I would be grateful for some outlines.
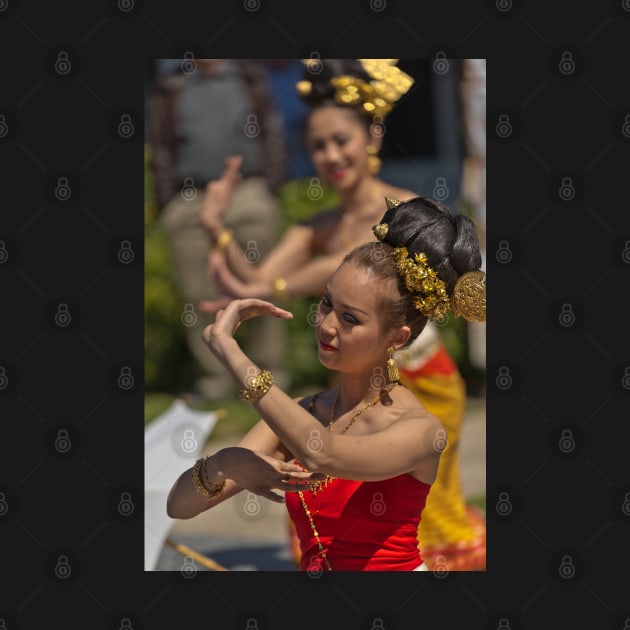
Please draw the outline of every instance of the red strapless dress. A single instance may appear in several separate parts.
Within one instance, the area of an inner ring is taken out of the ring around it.
[[[421,482],[406,473],[393,478],[376,482],[353,481],[337,478],[315,495],[309,489],[303,492],[304,500],[310,512],[329,563],[333,571],[412,571],[422,563],[418,544],[417,533],[420,520],[431,486]],[[299,539],[301,552],[300,565],[301,570],[329,570],[319,551],[318,543],[297,492],[287,492],[285,496],[287,508]]]

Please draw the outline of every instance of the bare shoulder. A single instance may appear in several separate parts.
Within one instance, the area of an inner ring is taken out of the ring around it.
[[[392,393],[397,405],[406,410],[417,410],[420,412],[428,412],[416,394],[403,385],[396,386]]]
[[[397,409],[396,418],[397,421],[404,421],[415,420],[419,421],[428,428],[432,427],[434,431],[443,428],[441,421],[433,414],[427,410],[425,406],[421,403],[417,396],[405,387],[398,387],[395,398],[395,404]]]
[[[298,225],[308,227],[317,231],[318,230],[329,228],[337,223],[340,217],[338,209],[334,208],[327,210],[323,210],[315,213],[306,219],[300,221]]]

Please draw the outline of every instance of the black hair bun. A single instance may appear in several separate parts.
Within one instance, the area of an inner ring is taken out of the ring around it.
[[[410,255],[422,252],[426,254],[429,264],[446,284],[448,293],[452,292],[454,286],[460,276],[469,271],[480,270],[482,260],[476,226],[470,218],[463,214],[454,212],[451,208],[431,197],[423,197],[419,196],[387,210],[380,222],[388,225],[387,235],[382,239],[393,247],[406,247]]]

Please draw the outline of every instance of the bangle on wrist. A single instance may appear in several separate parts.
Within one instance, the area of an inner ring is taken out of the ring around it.
[[[226,228],[220,233],[215,242],[213,246],[213,251],[221,251],[225,249],[233,237],[233,232],[230,228]]]
[[[225,484],[225,479],[218,484],[209,484],[209,488],[203,484],[200,477],[200,473],[202,469],[202,464],[205,468],[205,463],[210,456],[202,457],[196,461],[192,471],[192,477],[193,483],[197,492],[209,499],[212,499],[218,496],[221,492]]]
[[[260,399],[266,394],[273,384],[273,377],[270,371],[266,370],[263,370],[255,377],[250,380],[249,385],[240,389],[239,398],[242,402],[253,403]]]
[[[272,285],[275,296],[279,301],[284,301],[288,296],[287,287],[287,283],[285,279],[281,277],[278,277],[273,280]]]
[[[219,468],[215,461],[214,456],[206,457],[206,458],[203,464],[203,469],[206,476],[206,482],[207,480],[207,473],[206,466],[209,460],[210,461],[215,470],[217,475],[221,478],[221,483],[225,483],[225,476],[223,472]],[[213,484],[208,484],[211,485]],[[215,484],[218,485],[220,484]]]

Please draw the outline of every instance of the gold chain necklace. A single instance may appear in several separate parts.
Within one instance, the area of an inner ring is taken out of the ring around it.
[[[303,509],[306,515],[318,545],[319,554],[325,562],[328,572],[333,570],[328,560],[312,517],[312,515],[305,501],[302,490],[297,492]],[[375,405],[381,398],[384,392],[382,389],[378,396],[369,402],[356,412],[348,424],[338,435],[343,435],[350,428],[361,414],[367,409]],[[323,481],[309,482],[310,490],[314,496],[325,488],[336,478],[327,474]],[[340,391],[339,387],[332,406],[328,427],[328,430],[332,432],[337,401]],[[394,383],[384,391],[389,392],[398,383]]]

